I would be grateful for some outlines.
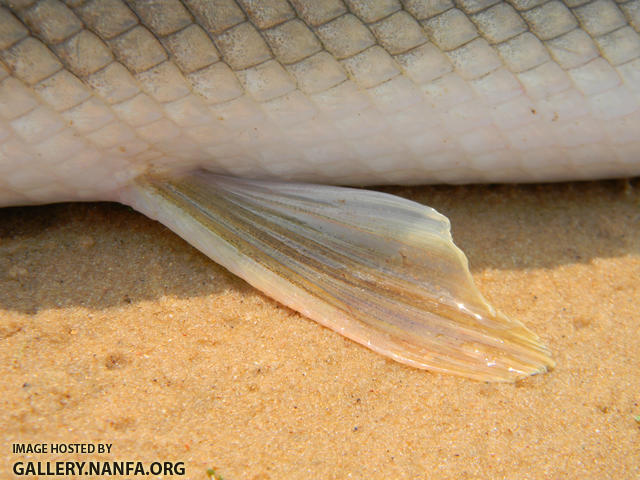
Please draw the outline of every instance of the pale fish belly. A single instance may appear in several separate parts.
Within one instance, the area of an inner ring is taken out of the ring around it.
[[[536,181],[617,177],[640,175],[640,2],[604,0],[422,0],[266,0],[183,0],[139,1],[101,0],[3,0],[0,10],[0,206],[68,200],[118,199],[119,191],[140,173],[205,168],[213,172],[244,177],[265,177],[339,184],[393,184]]]

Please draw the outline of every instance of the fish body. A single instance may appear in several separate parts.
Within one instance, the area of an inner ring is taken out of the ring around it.
[[[0,9],[0,206],[75,200],[118,200],[165,224],[204,253],[273,298],[369,348],[411,366],[489,381],[510,381],[554,367],[550,352],[528,328],[492,309],[474,285],[463,253],[453,244],[447,219],[428,207],[382,193],[292,182],[309,181],[328,184],[399,184],[563,180],[640,175],[640,9],[638,1],[585,0],[343,0],[3,0]]]
[[[173,172],[201,168],[220,174],[340,184],[399,184],[569,180],[640,175],[640,9],[636,1],[438,0],[322,0],[212,0],[40,0],[4,0],[0,9],[0,206],[70,200],[116,200],[133,179],[148,171]]]

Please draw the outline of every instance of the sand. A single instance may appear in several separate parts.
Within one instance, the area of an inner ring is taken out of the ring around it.
[[[161,225],[117,204],[69,204],[0,210],[0,478],[17,478],[10,470],[17,461],[121,460],[185,462],[185,476],[175,478],[207,479],[208,468],[225,480],[306,479],[504,478],[515,479],[639,479],[640,475],[640,387],[640,183],[618,181],[548,185],[394,188],[389,191],[433,206],[451,218],[455,242],[466,252],[478,288],[499,309],[536,331],[555,353],[556,370],[512,384],[489,384],[417,370],[384,358],[270,300],[196,251]],[[110,454],[12,454],[13,443],[110,443]]]

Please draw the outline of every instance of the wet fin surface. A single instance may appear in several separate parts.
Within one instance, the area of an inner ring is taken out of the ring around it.
[[[411,366],[487,381],[511,381],[552,368],[554,364],[549,351],[530,330],[493,309],[474,285],[465,256],[453,243],[447,218],[426,206],[385,193],[349,188],[243,179],[215,175],[205,171],[197,171],[177,178],[141,177],[135,185],[122,193],[122,201],[164,224],[215,261],[279,302],[375,351]]]

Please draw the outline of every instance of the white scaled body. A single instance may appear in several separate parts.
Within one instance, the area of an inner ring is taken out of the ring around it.
[[[141,173],[206,168],[212,172],[243,177],[264,177],[340,184],[541,181],[640,175],[640,2],[604,0],[402,0],[266,0],[173,0],[151,1],[91,0],[4,0],[0,9],[0,206],[68,200],[118,199],[122,189]]]

